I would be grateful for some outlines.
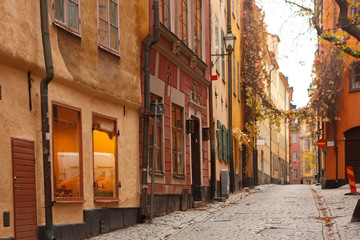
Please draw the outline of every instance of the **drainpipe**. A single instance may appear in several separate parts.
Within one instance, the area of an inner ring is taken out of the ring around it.
[[[272,183],[272,136],[271,132],[272,134],[271,120],[269,120],[270,137],[270,152],[269,150],[270,154],[270,183]],[[275,67],[272,63],[273,68],[271,69],[269,73],[270,77],[269,95],[270,100],[271,98],[271,76],[272,76],[271,74],[274,69],[275,71]]]
[[[40,87],[41,89],[41,116],[42,126],[41,128],[42,132],[43,154],[44,187],[45,197],[45,223],[46,239],[50,240],[54,239],[53,229],[52,208],[53,204],[52,199],[51,176],[50,140],[49,125],[48,98],[48,85],[51,81],[54,73],[52,59],[51,47],[49,33],[48,8],[47,4],[47,0],[40,0],[41,16],[41,29],[43,46],[44,56],[45,61],[46,73],[45,77],[41,81]]]
[[[143,148],[142,171],[142,185],[140,201],[141,211],[141,220],[145,220],[147,216],[147,204],[148,200],[147,191],[148,159],[148,155],[149,121],[150,97],[150,48],[159,41],[160,35],[160,31],[159,8],[159,0],[154,0],[153,4],[154,18],[154,37],[152,41],[146,45],[145,52],[145,65],[143,70],[145,74],[144,81],[144,109],[145,107],[144,116],[144,129]]]
[[[212,94],[213,90],[213,84],[211,80],[209,88],[209,107],[210,137],[210,155],[211,175],[211,183],[210,181],[211,189],[211,198],[212,200],[215,196],[216,192],[216,172],[215,151],[215,132],[216,134],[215,123],[213,113],[213,98]],[[211,19],[211,13],[212,9],[210,4],[209,19]],[[211,31],[209,31],[209,35],[210,43],[212,42],[211,33]],[[212,70],[213,64],[209,65],[211,66],[210,73],[212,73]],[[210,49],[210,57],[211,55],[211,47]]]
[[[229,137],[229,151],[230,173],[230,192],[234,192],[235,190],[235,174],[234,170],[233,153],[233,149],[232,128],[232,74],[231,67],[232,69],[232,64],[231,60],[232,52],[234,50],[229,50],[228,53],[228,100],[229,112],[228,117],[229,117],[228,121]],[[231,33],[231,9],[230,0],[227,0],[227,33]]]
[[[337,138],[337,120],[334,120],[334,146],[336,161],[336,186],[338,183],[338,153]]]

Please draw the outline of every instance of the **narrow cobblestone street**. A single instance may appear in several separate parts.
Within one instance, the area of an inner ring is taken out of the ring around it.
[[[350,223],[352,213],[359,196],[344,196],[345,193],[350,191],[345,187],[339,189],[327,190],[320,190],[321,187],[305,185],[263,185],[246,192],[231,195],[224,204],[219,202],[208,204],[202,208],[194,209],[182,212],[175,212],[162,217],[155,218],[152,224],[141,224],[93,238],[93,240],[136,239],[253,239],[359,239],[360,223]]]

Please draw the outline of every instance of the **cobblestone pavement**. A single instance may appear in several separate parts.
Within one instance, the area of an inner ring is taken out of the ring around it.
[[[135,239],[165,239],[174,240],[195,239],[199,240],[224,239],[292,239],[310,240],[319,239],[360,239],[360,223],[350,223],[351,216],[359,196],[343,196],[350,190],[346,188],[327,190],[321,190],[319,186],[299,185],[263,185],[249,191],[231,195],[225,203],[217,202],[208,204],[201,208],[174,212],[165,216],[154,218],[153,224],[141,224],[92,238],[94,240]]]

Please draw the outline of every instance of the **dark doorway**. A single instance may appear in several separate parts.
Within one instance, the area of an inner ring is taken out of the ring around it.
[[[354,171],[355,179],[356,183],[360,183],[360,127],[355,127],[345,132],[345,166],[352,166]],[[345,174],[346,178],[347,180],[347,174]]]
[[[191,150],[192,172],[192,179],[193,197],[194,201],[200,201],[202,200],[201,187],[201,169],[200,148],[200,138],[199,125],[199,121],[196,117],[192,116],[192,118],[194,122],[194,129],[192,133],[191,134]]]
[[[12,155],[13,177],[14,209],[14,225],[15,239],[38,239],[37,226],[36,190],[35,173],[35,155],[34,142],[18,139],[12,139]]]

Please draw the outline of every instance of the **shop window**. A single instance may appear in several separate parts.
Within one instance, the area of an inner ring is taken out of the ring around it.
[[[119,7],[118,0],[98,0],[98,32],[99,46],[102,48],[118,55],[120,51],[119,45],[120,41],[119,28]]]
[[[158,117],[157,120],[157,124],[156,143],[155,164],[155,172],[159,173],[163,173],[162,148],[162,117]],[[153,155],[153,149],[154,119],[152,116],[149,120],[149,169],[153,168],[152,167]],[[161,100],[161,98],[155,95],[151,94],[150,98],[150,102],[156,100]]]
[[[159,7],[160,19],[161,23],[169,29],[170,29],[170,0],[160,0],[159,3]]]
[[[52,0],[53,20],[54,24],[63,28],[77,35],[81,35],[81,30],[80,9],[80,0]]]
[[[172,153],[173,169],[173,173],[176,175],[184,175],[184,151],[183,153],[184,133],[183,112],[183,108],[173,104],[172,107]]]
[[[55,199],[61,199],[74,200],[82,198],[82,172],[81,168],[82,164],[81,145],[81,129],[80,125],[81,119],[79,111],[57,105],[53,105],[53,157],[54,185]]]
[[[106,118],[95,115],[93,117],[93,148],[94,170],[94,198],[113,198],[117,197],[117,144],[116,125],[116,121]]]
[[[360,89],[360,61],[355,61],[350,65],[350,69],[349,80],[350,78],[349,89],[351,91],[359,91]]]
[[[179,38],[186,44],[188,44],[188,32],[187,34],[188,29],[187,12],[187,0],[179,0],[178,14],[179,32]]]
[[[201,58],[201,39],[202,31],[201,16],[202,18],[201,11],[202,9],[201,0],[193,0],[194,8],[193,6],[194,14],[194,50],[197,55]]]

